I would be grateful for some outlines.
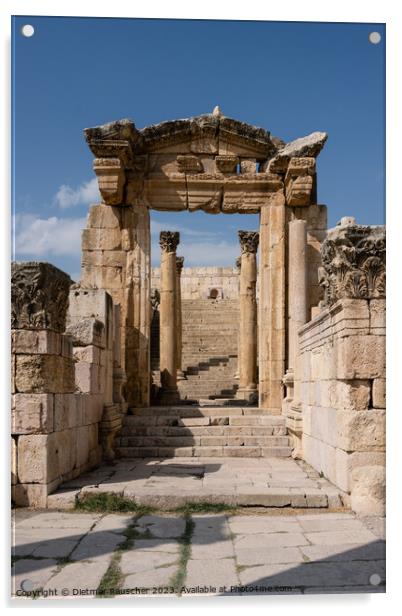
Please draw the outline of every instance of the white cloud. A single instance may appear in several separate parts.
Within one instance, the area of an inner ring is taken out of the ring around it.
[[[28,214],[17,214],[14,219],[14,236],[15,254],[19,256],[42,257],[49,257],[53,255],[66,256],[79,256],[81,248],[81,231],[86,225],[86,218],[64,218],[52,217],[44,219]]]
[[[99,194],[97,177],[96,177],[75,188],[65,184],[60,186],[54,198],[55,203],[62,209],[66,209],[78,205],[87,205],[99,201],[100,196]]]

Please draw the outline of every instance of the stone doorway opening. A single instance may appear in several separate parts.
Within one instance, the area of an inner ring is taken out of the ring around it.
[[[245,251],[244,237],[238,233],[258,235],[259,218],[254,214],[234,214],[230,216],[205,216],[204,212],[181,212],[176,215],[163,212],[151,212],[151,301],[152,305],[151,326],[150,358],[152,377],[151,404],[183,404],[246,405],[257,401],[257,328],[255,323],[246,334],[248,338],[255,337],[255,344],[251,351],[255,356],[252,368],[253,376],[244,384],[253,383],[253,398],[248,391],[246,400],[239,391],[241,368],[239,364],[239,355],[241,320],[240,311],[240,264],[242,251]],[[161,297],[168,295],[162,281],[165,246],[160,245],[162,235],[171,233],[170,240],[176,239],[178,243],[174,250],[176,258],[175,323],[170,312],[165,329],[161,328]],[[169,335],[175,344],[176,364],[177,368],[176,379],[177,394],[175,399],[162,397],[161,360],[165,362],[164,349],[169,343]],[[257,320],[256,279],[255,274],[250,290],[253,296],[255,321]],[[254,252],[255,267],[257,263],[257,241]]]

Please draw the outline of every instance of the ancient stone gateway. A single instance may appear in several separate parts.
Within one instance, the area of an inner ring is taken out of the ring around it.
[[[128,119],[85,130],[103,203],[91,206],[83,235],[81,281],[73,285],[69,276],[48,263],[14,263],[12,270],[12,493],[15,504],[41,507],[75,504],[74,479],[116,456],[131,458],[229,458],[240,457],[238,469],[251,457],[264,465],[275,457],[295,458],[307,463],[311,491],[285,486],[248,487],[245,493],[202,493],[204,497],[239,505],[337,507],[344,504],[363,514],[385,513],[385,227],[357,225],[353,217],[344,217],[335,228],[327,230],[325,206],[317,204],[315,159],[326,141],[326,133],[316,133],[286,144],[265,130],[225,117],[215,108],[214,113],[138,129]],[[150,213],[152,209],[167,211],[202,210],[207,214],[258,213],[259,229],[238,232],[240,256],[232,268],[186,268],[179,253],[179,233],[167,230],[160,233],[160,268],[150,268]],[[207,323],[211,330],[205,334],[214,340],[223,329],[216,348],[237,351],[225,359],[213,357],[207,367],[223,376],[229,368],[237,379],[236,402],[186,405],[183,393],[191,393],[192,381],[188,372],[188,339]],[[150,355],[158,354],[160,383],[154,381]],[[152,483],[147,497],[158,499]]]
[[[250,276],[256,280],[255,262],[256,242],[244,237],[242,244],[241,304],[245,311],[240,317],[240,389],[249,397],[258,390],[259,406],[271,414],[281,414],[284,375],[289,365],[290,334],[303,324],[319,301],[318,269],[321,261],[319,251],[326,230],[326,207],[316,203],[316,177],[315,160],[327,138],[325,133],[315,133],[286,145],[267,131],[224,116],[217,107],[213,113],[182,120],[168,121],[138,131],[131,120],[123,120],[84,130],[88,144],[95,157],[94,168],[104,203],[92,207],[83,236],[81,288],[105,289],[122,309],[121,343],[127,380],[125,390],[129,407],[147,407],[150,402],[150,331],[151,315],[150,292],[150,229],[149,216],[152,209],[172,212],[202,210],[208,214],[259,213],[259,297],[258,320],[255,300],[247,290]],[[289,281],[293,277],[307,282],[295,283],[303,289],[302,306],[296,315],[289,313]],[[162,291],[163,328],[168,338],[173,304],[168,307],[169,285],[174,276],[165,272],[167,288]],[[175,343],[171,340],[162,350],[164,364],[174,365],[172,350]],[[163,399],[173,401],[176,387],[172,379],[168,387],[171,391]],[[301,221],[301,235],[290,231],[294,221]],[[258,324],[258,388],[256,381],[257,320]],[[163,252],[168,260],[170,242],[165,238]],[[171,371],[165,367],[166,376]]]

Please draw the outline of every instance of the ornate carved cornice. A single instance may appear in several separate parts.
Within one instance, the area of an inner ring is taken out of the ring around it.
[[[259,232],[239,231],[238,234],[240,242],[242,254],[245,253],[256,253],[258,248],[259,238]]]
[[[161,231],[160,234],[160,239],[159,243],[163,251],[168,252],[175,252],[178,245],[180,241],[180,236],[179,232]]]
[[[41,330],[48,329],[64,333],[66,322],[66,314],[68,306],[68,296],[72,280],[67,274],[50,264],[42,262],[13,262],[11,280],[11,325],[12,329],[37,329]]]
[[[328,235],[322,245],[321,252],[323,264],[319,271],[319,281],[324,290],[324,304],[329,306],[338,300],[344,298],[370,299],[379,298],[385,298],[385,278],[386,242],[384,226],[363,226],[350,223],[344,226],[338,226],[328,231]]]
[[[177,256],[176,259],[176,269],[178,274],[181,275],[184,263],[184,257],[182,256]]]

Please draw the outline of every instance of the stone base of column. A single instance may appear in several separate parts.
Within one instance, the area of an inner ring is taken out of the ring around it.
[[[255,388],[243,388],[241,389],[239,388],[236,393],[236,398],[239,399],[244,400],[249,404],[257,404],[258,402],[258,390]]]
[[[177,370],[177,381],[180,381],[187,380],[187,378],[182,370]]]
[[[178,391],[176,387],[176,389],[170,389],[172,390],[164,389],[160,389],[158,395],[158,403],[164,406],[168,406],[176,404],[180,401],[180,396]]]

